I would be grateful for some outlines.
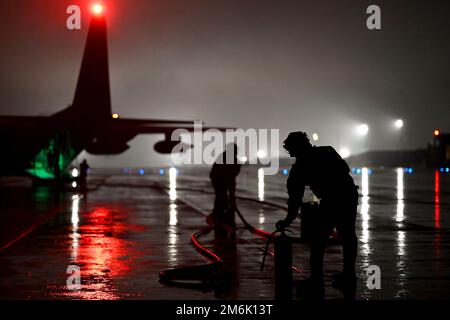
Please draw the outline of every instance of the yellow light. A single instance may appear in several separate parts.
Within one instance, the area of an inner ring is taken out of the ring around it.
[[[434,134],[435,136],[439,136],[440,132],[440,131],[436,129],[434,132]]]
[[[114,113],[113,115],[112,113],[112,118],[114,119],[118,119],[120,117],[118,113]]]
[[[104,9],[103,10],[103,6],[100,4],[94,4],[92,7],[92,12],[96,15],[98,16],[102,14]]]

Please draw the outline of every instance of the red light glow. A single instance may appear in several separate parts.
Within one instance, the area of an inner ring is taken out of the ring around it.
[[[104,7],[100,4],[97,3],[92,6],[92,11],[94,15],[98,16],[102,15],[104,11]]]

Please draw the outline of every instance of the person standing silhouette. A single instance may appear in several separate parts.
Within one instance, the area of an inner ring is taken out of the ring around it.
[[[82,192],[86,192],[87,190],[87,177],[89,169],[90,168],[85,158],[81,163],[80,166],[80,171],[79,180],[80,188]]]
[[[237,144],[227,144],[225,151],[218,157],[213,165],[209,175],[215,193],[214,208],[212,213],[210,216],[215,224],[223,224],[234,228],[235,224],[234,214],[236,206],[235,201],[236,179],[240,171],[241,167],[237,159]]]

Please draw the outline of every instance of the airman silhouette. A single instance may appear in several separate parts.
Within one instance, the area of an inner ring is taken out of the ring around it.
[[[225,151],[219,156],[213,165],[210,174],[211,181],[215,194],[214,208],[211,217],[216,224],[224,224],[234,228],[235,225],[234,213],[236,206],[235,200],[236,178],[240,171],[241,167],[237,159],[237,148],[236,144],[228,144]]]
[[[338,235],[343,244],[343,272],[335,276],[334,285],[343,291],[345,298],[354,298],[356,285],[355,264],[357,253],[357,239],[355,231],[355,224],[358,201],[358,192],[352,178],[349,174],[350,170],[347,164],[333,148],[329,146],[320,147],[312,146],[305,132],[291,132],[284,142],[284,147],[291,157],[295,157],[296,161],[291,170],[287,181],[288,203],[288,213],[286,219],[277,222],[277,228],[288,227],[297,216],[302,203],[305,186],[309,186],[311,190],[320,201],[318,215],[314,220],[315,224],[310,243],[310,258],[311,276],[305,283],[311,291],[312,295],[318,298],[323,298],[324,294],[323,271],[323,262],[326,243],[332,231],[336,227]]]

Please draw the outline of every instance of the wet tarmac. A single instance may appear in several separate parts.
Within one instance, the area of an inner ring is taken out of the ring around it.
[[[216,253],[227,255],[231,272],[227,285],[196,288],[185,288],[169,286],[159,282],[159,272],[170,267],[201,265],[210,262],[195,249],[191,242],[191,235],[206,226],[205,216],[212,211],[213,196],[208,177],[208,168],[161,169],[145,169],[140,175],[138,170],[93,170],[89,180],[89,192],[85,195],[72,191],[58,194],[48,187],[32,187],[22,179],[0,179],[1,196],[0,237],[0,299],[270,299],[274,299],[273,258],[269,254],[264,271],[259,270],[266,241],[243,228],[239,220],[235,246],[222,248],[213,231],[200,239],[203,245]],[[354,178],[360,189],[361,194],[357,222],[357,233],[359,238],[357,299],[448,299],[450,294],[450,218],[450,174],[427,170],[410,172],[403,169],[354,169]],[[276,221],[284,217],[286,198],[285,185],[286,175],[263,176],[254,168],[244,168],[238,179],[238,205],[246,219],[255,227],[271,232]],[[341,270],[342,246],[328,246],[325,261],[326,299],[342,299],[342,293],[331,286],[331,275]],[[307,244],[294,244],[293,273],[295,282],[307,277],[309,250]],[[381,273],[381,289],[369,289],[366,284],[367,268],[372,265],[380,266]],[[81,273],[81,289],[69,291],[67,283],[69,266],[79,266]],[[294,232],[300,234],[299,222],[295,221]],[[295,299],[302,299],[302,294],[295,294]]]

